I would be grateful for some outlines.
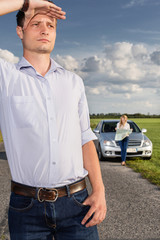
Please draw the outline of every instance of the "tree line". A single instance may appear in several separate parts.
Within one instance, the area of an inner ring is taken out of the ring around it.
[[[119,113],[109,113],[103,114],[105,113],[100,113],[94,114],[95,113],[91,114],[90,113],[90,118],[93,119],[97,119],[95,118],[99,119],[108,118],[106,119],[110,118],[114,118],[116,119],[120,118],[123,114]],[[160,118],[160,115],[152,114],[148,113],[148,114],[135,113],[133,114],[123,113],[129,117],[127,118]]]

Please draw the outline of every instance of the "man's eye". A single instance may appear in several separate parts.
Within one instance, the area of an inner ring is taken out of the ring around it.
[[[53,25],[49,25],[50,28],[54,28],[54,26]]]

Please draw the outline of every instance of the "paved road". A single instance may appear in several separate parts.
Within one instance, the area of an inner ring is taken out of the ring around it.
[[[160,189],[146,180],[142,178],[140,174],[134,172],[129,168],[120,166],[120,163],[110,162],[101,162],[101,166],[104,182],[106,187],[106,191],[108,206],[108,212],[107,217],[103,224],[99,227],[100,231],[101,240],[156,240],[160,239]]]
[[[108,212],[107,217],[103,223],[99,227],[100,240],[160,240],[160,189],[154,185],[150,184],[147,180],[141,178],[139,174],[134,172],[129,168],[120,166],[120,163],[112,162],[101,162],[101,167],[104,181],[106,189],[106,194],[108,205]],[[9,240],[8,234],[7,223],[7,210],[9,194],[10,184],[10,173],[9,175],[8,165],[6,160],[0,160],[0,185],[1,189],[0,194],[0,207],[1,211],[0,218],[0,239]]]
[[[7,240],[9,239],[8,235],[7,218],[7,212],[9,199],[10,185],[10,172],[8,168],[8,165],[7,160],[0,160],[0,214],[0,240]],[[5,238],[2,237],[4,234]]]

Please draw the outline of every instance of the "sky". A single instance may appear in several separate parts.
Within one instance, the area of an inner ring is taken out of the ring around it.
[[[63,9],[67,13],[65,21],[59,19],[57,29],[57,37],[55,47],[51,55],[52,58],[65,68],[81,76],[84,82],[90,113],[125,113],[160,114],[160,0],[101,0],[97,1],[93,0],[55,0],[54,2]],[[0,38],[0,57],[5,59],[13,63],[17,62],[23,54],[21,42],[16,35],[16,19],[15,21],[16,12],[1,17],[0,24],[1,37]]]

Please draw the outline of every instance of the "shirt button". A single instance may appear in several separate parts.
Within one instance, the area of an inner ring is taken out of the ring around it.
[[[56,162],[52,162],[53,165],[56,165]]]

